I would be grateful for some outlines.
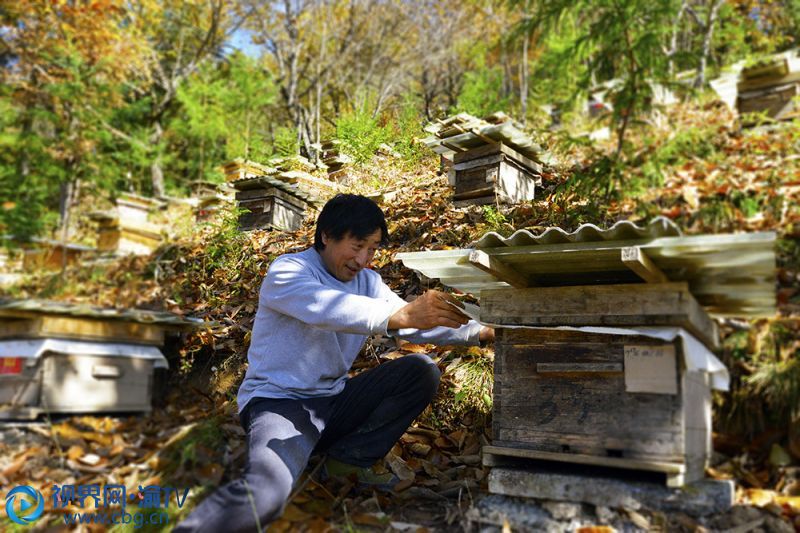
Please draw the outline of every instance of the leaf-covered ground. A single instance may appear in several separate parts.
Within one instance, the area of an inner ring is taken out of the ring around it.
[[[537,230],[554,225],[570,230],[587,221],[604,226],[625,218],[644,222],[654,215],[667,215],[688,233],[776,230],[779,239],[776,287],[780,314],[768,321],[725,321],[723,358],[733,373],[733,391],[715,399],[715,454],[709,476],[736,479],[741,509],[706,522],[709,529],[751,525],[767,530],[800,530],[800,362],[800,213],[796,194],[800,188],[799,126],[740,132],[724,109],[711,104],[705,108],[676,107],[632,140],[628,163],[612,184],[598,149],[578,144],[564,150],[551,138],[551,147],[566,164],[548,172],[540,200],[512,208],[453,209],[446,181],[431,158],[414,165],[384,158],[352,173],[352,190],[375,195],[387,214],[393,244],[378,253],[373,265],[398,294],[407,299],[437,285],[433,280],[422,281],[393,258],[397,252],[465,246],[490,229],[507,234],[522,227]],[[29,483],[49,496],[52,485],[122,483],[130,489],[153,484],[191,489],[186,505],[168,508],[173,524],[212,489],[239,475],[244,463],[245,441],[235,415],[235,393],[243,375],[259,285],[271,261],[281,254],[306,248],[313,240],[313,219],[297,232],[236,232],[232,217],[223,215],[213,224],[195,227],[148,257],[127,258],[70,270],[64,283],[43,274],[10,291],[16,297],[44,297],[104,305],[161,309],[214,322],[214,327],[187,335],[169,354],[171,369],[168,383],[151,415],[128,417],[64,417],[6,428],[0,441],[0,483],[5,487]],[[402,480],[394,494],[357,490],[349,480],[318,481],[312,464],[281,519],[270,528],[276,531],[476,530],[481,526],[474,505],[486,492],[487,470],[480,465],[480,448],[490,437],[492,350],[488,349],[401,345],[384,338],[372,338],[352,369],[356,373],[408,352],[429,352],[444,372],[438,398],[387,456],[386,466]],[[582,509],[577,520],[585,525],[623,522],[644,529],[693,531],[705,526],[687,516]],[[47,511],[48,522],[63,525],[57,512]]]

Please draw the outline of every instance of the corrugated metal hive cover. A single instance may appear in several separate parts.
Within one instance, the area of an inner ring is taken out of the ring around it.
[[[513,148],[521,154],[536,161],[546,162],[550,157],[533,139],[518,127],[511,118],[503,113],[495,113],[481,119],[465,113],[460,113],[430,125],[424,129],[433,135],[421,140],[427,147],[447,158],[451,158],[457,151],[464,151],[493,142],[501,142]]]
[[[248,190],[263,187],[271,186],[308,203],[314,203],[318,200],[304,191],[297,187],[275,178],[268,176],[251,176],[244,178],[238,179],[230,182],[231,186],[238,190]]]
[[[638,248],[669,281],[687,281],[693,295],[710,314],[717,316],[770,316],[775,314],[775,232],[683,236],[669,219],[657,218],[644,228],[629,222],[621,222],[606,230],[587,224],[570,233],[552,227],[539,235],[520,230],[507,239],[491,232],[477,241],[474,248],[404,253],[396,255],[406,266],[430,278],[438,279],[445,285],[479,296],[481,289],[507,288],[511,286],[500,279],[504,277],[488,273],[470,262],[470,254],[478,249],[495,264],[512,273],[529,286],[553,286],[643,282],[642,278],[623,262],[623,250]]]

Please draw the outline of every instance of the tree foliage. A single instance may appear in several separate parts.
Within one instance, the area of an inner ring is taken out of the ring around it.
[[[13,89],[2,92],[3,104],[16,120],[4,124],[3,160],[5,164],[0,173],[0,189],[8,193],[19,191],[0,213],[0,224],[24,237],[39,232],[50,218],[44,214],[58,208],[60,192],[62,207],[71,200],[73,185],[81,180],[108,187],[107,174],[97,151],[103,137],[102,124],[111,112],[121,104],[118,88],[136,67],[137,42],[123,38],[121,27],[124,12],[120,2],[111,1],[86,4],[55,3],[35,0],[0,3],[3,20],[4,45],[10,62],[1,72],[3,85]]]
[[[0,179],[2,232],[42,235],[57,226],[60,206],[81,187],[112,196],[121,190],[157,195],[180,194],[195,179],[219,179],[218,165],[236,157],[261,160],[273,154],[300,154],[315,158],[318,142],[337,136],[345,137],[358,157],[365,160],[380,142],[390,141],[404,154],[414,154],[421,124],[458,110],[480,115],[502,110],[524,124],[548,125],[544,106],[557,106],[565,117],[583,112],[587,93],[604,90],[613,110],[607,119],[617,135],[616,153],[605,154],[606,164],[625,155],[625,133],[650,115],[654,82],[675,89],[681,71],[697,71],[690,78],[703,81],[734,61],[786,49],[798,41],[799,0],[760,2],[753,0],[602,0],[598,1],[474,0],[467,2],[380,0],[288,0],[274,1],[166,0],[72,2],[36,0],[0,0],[0,111]],[[251,38],[259,56],[233,51],[229,44],[232,36]]]

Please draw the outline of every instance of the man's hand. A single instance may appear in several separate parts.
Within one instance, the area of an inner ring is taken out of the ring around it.
[[[463,306],[456,299],[449,295],[440,291],[430,290],[425,293],[393,314],[390,318],[388,325],[388,329],[414,328],[424,330],[439,326],[457,328],[469,322],[469,318],[458,310]]]

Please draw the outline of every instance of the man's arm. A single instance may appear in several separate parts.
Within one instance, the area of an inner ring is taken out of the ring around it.
[[[410,303],[405,304],[390,317],[387,328],[397,336],[413,342],[443,344],[447,343],[460,344],[475,344],[494,341],[494,332],[492,328],[482,327],[476,322],[470,320],[457,309],[462,306],[455,298],[439,291],[432,290],[425,293]],[[397,299],[402,302],[398,295]]]
[[[452,296],[439,291],[431,290],[426,292],[394,313],[389,319],[388,326],[390,330],[407,328],[428,329],[439,326],[444,326],[452,328],[457,328],[468,323],[470,319],[458,310],[459,303]]]
[[[324,285],[311,275],[303,264],[292,260],[276,260],[271,266],[261,288],[259,304],[319,328],[346,333],[368,335],[386,332],[386,325],[390,317],[399,306],[398,302],[386,297],[371,297],[352,294]]]

